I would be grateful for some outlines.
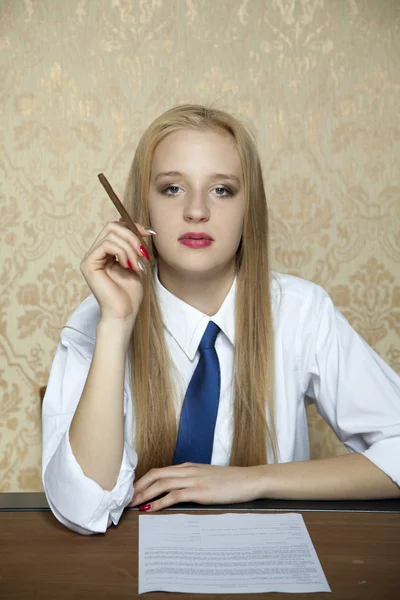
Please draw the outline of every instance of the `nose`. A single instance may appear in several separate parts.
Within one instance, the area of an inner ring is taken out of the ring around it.
[[[204,222],[209,220],[210,214],[207,198],[201,191],[196,191],[187,196],[184,211],[184,217],[186,221],[191,222]]]

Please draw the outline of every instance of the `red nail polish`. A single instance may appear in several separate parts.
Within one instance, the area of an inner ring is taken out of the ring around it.
[[[146,248],[142,245],[140,247],[140,251],[144,257],[148,260],[150,260],[150,256]]]
[[[127,262],[129,269],[133,271],[134,270],[132,265],[130,261],[129,260],[128,258]]]
[[[138,510],[143,511],[147,511],[151,509],[151,504],[146,504],[141,506],[140,507],[139,505]]]

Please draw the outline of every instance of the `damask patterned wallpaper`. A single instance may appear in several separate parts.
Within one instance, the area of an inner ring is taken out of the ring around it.
[[[41,437],[39,387],[45,385],[61,328],[70,314],[88,292],[79,270],[80,260],[107,219],[117,217],[97,179],[98,172],[104,172],[121,196],[136,143],[151,119],[179,102],[213,103],[248,121],[256,132],[264,169],[272,227],[273,269],[311,279],[325,288],[354,327],[395,370],[400,371],[400,2],[395,0],[67,0],[0,0],[1,91],[2,129],[0,136],[1,197],[0,226],[0,491],[40,490]],[[310,411],[313,456],[345,452],[314,411]]]

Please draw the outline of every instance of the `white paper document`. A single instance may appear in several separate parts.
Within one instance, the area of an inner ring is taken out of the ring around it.
[[[281,514],[241,514],[230,513],[219,515],[194,515],[186,514],[164,515],[139,515],[139,594],[152,591],[200,593],[312,592],[331,591],[301,515],[293,513]]]

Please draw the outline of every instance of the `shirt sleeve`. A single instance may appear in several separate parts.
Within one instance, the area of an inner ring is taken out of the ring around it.
[[[313,301],[303,310],[303,385],[304,393],[316,402],[317,410],[333,429],[338,437],[350,451],[362,453],[392,479],[396,484],[400,486],[400,377],[358,334],[335,306],[330,297],[323,288],[316,286],[316,291]]]
[[[42,481],[47,500],[52,511],[58,520],[67,527],[81,534],[104,533],[111,524],[117,525],[125,507],[132,501],[134,473],[138,458],[132,447],[132,414],[131,403],[125,388],[124,397],[124,431],[125,439],[123,456],[117,482],[111,491],[104,490],[93,480],[84,474],[72,451],[69,439],[69,429],[87,378],[94,349],[94,340],[77,331],[64,327],[53,363],[42,408]]]

